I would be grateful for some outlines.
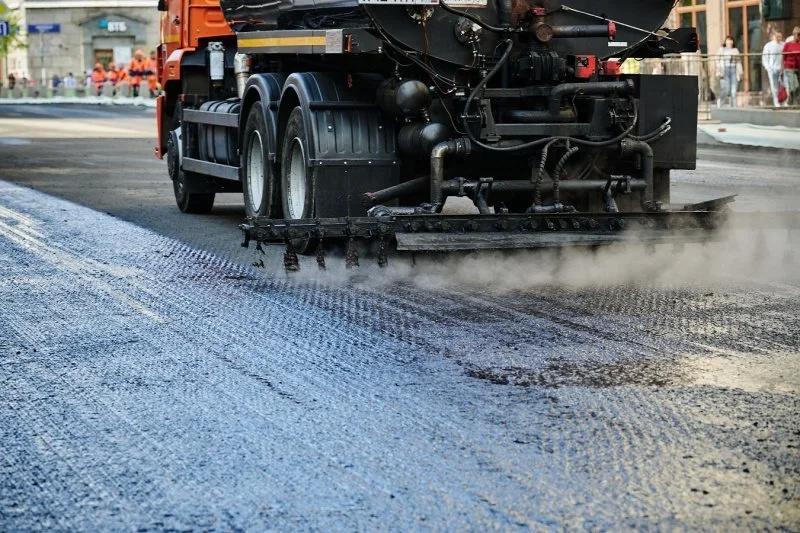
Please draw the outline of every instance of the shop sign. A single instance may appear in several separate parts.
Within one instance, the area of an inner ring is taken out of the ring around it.
[[[51,33],[60,33],[61,29],[60,24],[54,23],[42,23],[38,24],[28,24],[27,29],[28,33],[38,34]]]
[[[105,18],[101,18],[98,22],[98,27],[112,33],[120,33],[128,31],[127,23],[125,21],[117,20],[119,21],[109,20]]]

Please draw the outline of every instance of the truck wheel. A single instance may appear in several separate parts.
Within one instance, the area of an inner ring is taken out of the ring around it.
[[[173,187],[176,203],[181,212],[197,214],[202,214],[210,212],[213,206],[215,198],[215,193],[190,193],[187,179],[191,177],[180,168],[180,160],[181,140],[178,135],[179,122],[177,122],[177,126],[170,131],[167,142],[167,165],[169,176],[173,183]],[[175,114],[179,117],[180,109],[179,107]]]
[[[272,217],[275,200],[275,184],[273,168],[269,160],[269,138],[264,109],[261,102],[256,102],[252,107],[249,112],[244,132],[244,139],[242,157],[242,182],[244,197],[245,211],[248,216],[259,216]]]
[[[178,173],[177,179],[173,180],[173,187],[177,205],[181,212],[192,214],[205,214],[210,212],[213,206],[215,198],[215,193],[193,193],[189,192],[189,186],[187,183],[187,173],[181,170]]]
[[[305,129],[301,108],[296,106],[289,116],[286,126],[281,151],[281,194],[283,211],[285,219],[304,219],[313,217],[314,205],[314,171],[309,162],[308,137]],[[292,242],[299,253],[311,253],[313,245],[309,240]]]

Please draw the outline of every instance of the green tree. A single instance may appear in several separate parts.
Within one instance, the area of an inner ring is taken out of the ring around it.
[[[19,48],[23,48],[27,45],[20,31],[19,15],[11,11],[0,1],[0,20],[6,20],[9,24],[9,35],[0,37],[0,59],[4,58],[13,50]]]

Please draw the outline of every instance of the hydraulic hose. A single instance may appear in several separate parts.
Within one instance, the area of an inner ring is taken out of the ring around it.
[[[483,20],[476,16],[467,12],[455,9],[447,5],[444,1],[440,1],[438,5],[446,11],[457,16],[462,17],[474,23],[488,31],[495,33],[499,33],[503,34],[510,33],[518,33],[524,30],[521,28],[513,28],[509,26],[494,26],[483,21]]]
[[[560,181],[567,162],[573,155],[579,151],[578,146],[570,147],[568,142],[567,151],[558,162],[555,168],[553,176],[553,200],[554,204],[560,204]]]

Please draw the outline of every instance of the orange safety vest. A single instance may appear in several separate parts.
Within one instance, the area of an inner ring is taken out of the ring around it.
[[[139,86],[145,74],[147,69],[147,65],[146,60],[140,60],[133,58],[130,63],[128,69],[131,80],[131,85],[135,86]]]
[[[106,80],[106,75],[104,70],[100,70],[94,69],[91,76],[92,81],[99,90],[102,86]]]
[[[117,72],[117,82],[116,80],[117,85],[121,84],[121,83],[126,81],[129,79],[127,71],[124,69],[119,69]]]
[[[147,74],[148,87],[150,91],[156,91],[158,87],[158,81],[156,72],[157,68],[156,61],[155,59],[149,59],[147,63],[147,67],[148,75]]]
[[[113,84],[115,84],[118,79],[118,70],[112,70],[108,71],[108,81],[109,81]]]

